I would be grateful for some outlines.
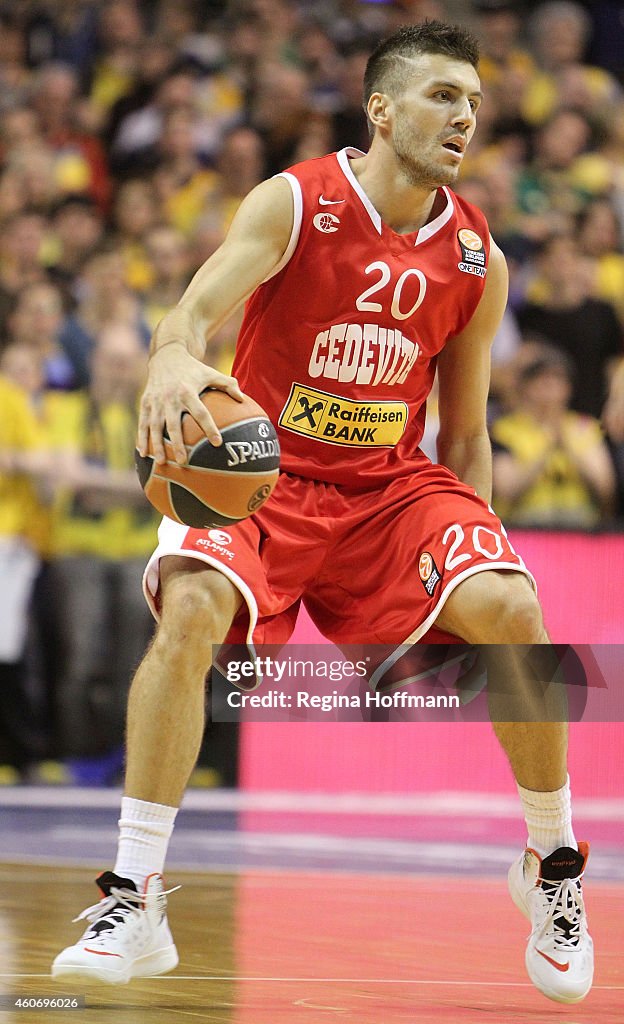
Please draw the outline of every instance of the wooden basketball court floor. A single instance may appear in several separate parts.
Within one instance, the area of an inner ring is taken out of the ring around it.
[[[94,849],[98,849],[99,867],[108,867],[113,836],[108,810],[105,830],[82,808],[82,835],[73,823],[63,838],[71,844],[44,861],[65,813],[61,807],[49,809],[55,823],[45,839],[32,816],[20,819],[15,801],[5,816],[1,842],[9,833],[27,849],[23,857],[7,856],[0,844],[0,1008],[0,1022],[168,1024],[194,1020],[216,1024],[356,1024],[428,1024],[620,1024],[624,1019],[624,877],[619,856],[595,859],[597,877],[587,879],[587,900],[597,952],[595,987],[585,1002],[569,1007],[548,1001],[532,987],[523,969],[527,926],[508,898],[502,862],[508,859],[507,848],[470,847],[474,866],[466,873],[465,844],[450,842],[438,870],[424,859],[409,871],[402,859],[392,860],[392,843],[384,862],[382,846],[375,840],[376,866],[373,870],[363,841],[346,835],[337,840],[342,852],[328,862],[321,839],[317,841],[317,867],[313,867],[315,843],[310,842],[305,865],[283,855],[284,848],[267,834],[253,839],[256,853],[265,841],[264,865],[232,862],[233,870],[182,871],[174,861],[166,882],[183,886],[169,899],[169,916],[181,962],[172,974],[118,988],[52,981],[48,972],[56,952],[79,936],[82,925],[70,920],[96,898]],[[8,997],[66,997],[85,996],[85,1008],[62,1010],[8,1009]],[[217,816],[222,845],[226,822]],[[82,797],[97,804],[97,794]],[[601,834],[597,819],[592,830]]]

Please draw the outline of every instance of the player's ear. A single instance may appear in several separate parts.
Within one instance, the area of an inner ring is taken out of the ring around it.
[[[383,93],[376,92],[371,94],[367,106],[367,110],[370,121],[375,128],[383,128],[388,126],[390,110],[392,106],[392,102],[389,96]]]

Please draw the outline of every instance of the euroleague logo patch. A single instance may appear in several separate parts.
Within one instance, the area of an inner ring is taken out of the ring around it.
[[[472,251],[481,251],[483,248],[483,243],[479,235],[470,229],[460,229],[458,232],[458,237],[461,245]]]
[[[440,583],[441,577],[434,560],[430,552],[425,551],[420,554],[418,569],[420,578],[427,593],[430,597],[433,596],[436,586]]]
[[[460,271],[484,278],[487,272],[485,247],[483,241],[477,233],[470,229],[464,228],[459,230],[457,235],[461,251],[462,260],[457,264]]]

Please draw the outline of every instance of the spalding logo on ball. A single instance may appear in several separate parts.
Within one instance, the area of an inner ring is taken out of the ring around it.
[[[163,515],[194,528],[230,526],[256,512],[270,496],[278,479],[280,451],[276,431],[261,406],[246,395],[242,404],[219,390],[207,389],[199,397],[211,414],[222,436],[223,444],[215,448],[208,440],[194,419],[186,412],[182,417],[182,432],[188,455],[187,465],[181,466],[176,463],[171,442],[165,433],[166,463],[158,466],[150,453],[143,458],[136,450],[135,460],[140,482],[151,504]]]

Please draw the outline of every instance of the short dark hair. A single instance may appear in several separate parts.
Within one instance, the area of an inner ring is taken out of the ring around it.
[[[453,25],[436,20],[426,20],[417,24],[403,26],[390,36],[379,43],[370,56],[365,70],[363,103],[366,110],[371,95],[375,92],[384,92],[392,96],[399,95],[405,84],[405,71],[397,57],[411,58],[418,54],[439,54],[467,62],[477,69],[479,61],[479,44],[475,36],[462,26]]]

